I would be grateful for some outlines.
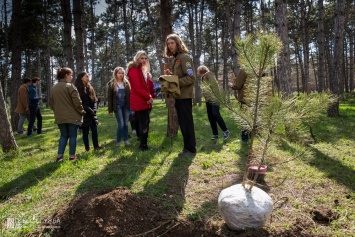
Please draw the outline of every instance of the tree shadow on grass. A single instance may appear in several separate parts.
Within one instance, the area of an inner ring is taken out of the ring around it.
[[[163,177],[156,182],[152,182],[148,181],[144,187],[142,194],[143,195],[153,196],[161,200],[163,206],[169,206],[174,208],[177,212],[181,211],[184,205],[185,201],[185,188],[189,178],[189,167],[195,157],[191,156],[179,156],[174,158],[170,165],[169,169]]]
[[[311,146],[307,146],[307,150],[308,149],[313,153],[312,158],[300,159],[304,162],[306,162],[310,165],[316,167],[320,171],[326,174],[328,178],[335,180],[340,183],[352,190],[355,190],[355,171],[349,167],[344,165],[341,161],[331,157],[325,154],[318,149]],[[292,154],[298,152],[286,142],[282,142],[279,148],[286,151],[290,152]]]
[[[0,187],[0,202],[2,202],[20,193],[33,186],[35,186],[41,181],[47,177],[51,176],[51,174],[55,172],[59,166],[59,163],[49,162],[37,168],[30,170]]]

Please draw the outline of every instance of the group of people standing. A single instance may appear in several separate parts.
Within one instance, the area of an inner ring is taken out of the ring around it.
[[[139,139],[139,150],[144,151],[149,150],[148,143],[148,138],[151,112],[155,95],[154,85],[150,71],[150,66],[148,55],[145,51],[138,51],[131,62],[127,64],[126,70],[122,67],[116,67],[113,72],[112,78],[107,85],[108,112],[111,117],[114,113],[117,122],[116,137],[116,146],[130,146],[128,128],[129,121]],[[83,140],[86,151],[90,151],[89,133],[91,132],[94,150],[99,150],[103,148],[98,142],[98,119],[96,113],[98,106],[98,99],[94,89],[89,82],[89,75],[86,71],[78,74],[74,84],[72,83],[73,77],[72,69],[66,67],[57,69],[57,82],[50,91],[50,106],[54,113],[55,122],[58,126],[60,133],[57,162],[63,161],[64,152],[69,139],[69,160],[76,160],[76,143],[79,126],[82,130]],[[192,60],[184,43],[177,34],[169,34],[165,42],[165,56],[173,59],[172,63],[169,68],[164,69],[164,75],[177,75],[179,82],[180,95],[175,97],[175,107],[179,125],[183,138],[183,148],[179,155],[195,156],[196,152],[196,141],[192,108],[193,89],[196,78]],[[27,135],[31,136],[35,117],[37,117],[37,132],[42,135],[42,117],[38,105],[39,98],[37,88],[40,79],[34,77],[31,84],[26,80],[19,90],[19,96],[28,91],[28,105],[22,106],[24,111],[16,110],[21,115],[17,133],[22,133],[23,122],[27,116],[22,114],[30,113]],[[223,132],[223,140],[227,139],[230,133],[219,111],[219,105],[212,102],[205,93],[208,118],[212,131],[212,140],[218,139],[218,124]],[[203,81],[218,83],[215,77],[205,65],[197,68],[197,76],[201,77]]]
[[[76,151],[77,136],[79,127],[81,128],[85,150],[90,151],[89,135],[90,129],[91,131],[92,139],[94,150],[101,150],[103,147],[99,145],[98,138],[98,131],[97,127],[98,123],[98,119],[96,115],[98,98],[97,97],[93,87],[89,82],[89,74],[85,72],[82,72],[78,74],[74,84],[72,82],[73,76],[73,72],[70,68],[64,67],[57,70],[57,78],[58,82],[52,87],[50,94],[50,106],[54,113],[55,123],[57,124],[60,131],[60,136],[59,140],[57,162],[63,161],[63,155],[69,139],[69,160],[77,160]]]
[[[116,67],[113,73],[113,78],[108,84],[108,111],[111,116],[115,113],[116,118],[118,125],[116,136],[116,145],[119,146],[122,144],[129,145],[128,134],[129,113],[132,111],[135,122],[135,128],[140,142],[139,147],[140,151],[145,151],[149,149],[148,144],[148,139],[150,120],[150,111],[152,110],[153,100],[155,96],[148,55],[145,51],[138,51],[131,62],[127,63],[127,70],[126,77],[123,67]],[[192,104],[193,88],[195,80],[195,74],[192,59],[189,57],[187,48],[179,36],[175,34],[171,34],[167,36],[165,46],[165,56],[175,59],[170,69],[166,69],[164,73],[168,75],[177,75],[179,79],[180,96],[175,98],[175,107],[177,112],[179,124],[183,138],[184,146],[179,155],[196,155],[196,142],[194,125],[192,113]]]
[[[25,78],[23,82],[18,91],[18,97],[17,106],[14,111],[19,114],[19,118],[17,130],[17,134],[24,134],[23,127],[24,123],[27,118],[28,121],[27,134],[28,138],[33,136],[33,131],[37,131],[37,134],[45,134],[42,130],[42,118],[41,111],[39,107],[39,103],[42,97],[40,95],[38,89],[40,82],[39,77],[34,77],[33,79]],[[37,117],[37,127],[33,126]]]

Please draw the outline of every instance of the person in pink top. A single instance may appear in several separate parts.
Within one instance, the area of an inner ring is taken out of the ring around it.
[[[132,110],[135,114],[135,118],[139,125],[139,134],[140,144],[139,148],[141,151],[145,151],[149,149],[147,144],[148,140],[149,124],[150,122],[149,115],[151,108],[152,110],[153,98],[150,91],[149,79],[151,81],[150,66],[147,53],[144,51],[138,51],[135,56],[133,61],[129,62],[127,66],[127,74],[131,86],[130,99],[130,106]]]

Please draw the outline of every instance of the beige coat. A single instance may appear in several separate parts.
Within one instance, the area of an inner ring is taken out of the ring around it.
[[[54,111],[55,123],[58,124],[65,124],[67,123],[72,124],[81,125],[83,121],[83,116],[85,113],[78,91],[75,86],[71,83],[67,83],[63,78],[57,84],[52,87],[50,94],[50,108]]]
[[[202,76],[202,81],[208,84],[202,84],[202,92],[204,96],[206,101],[212,101],[211,95],[209,95],[206,91],[205,87],[208,86],[209,86],[213,89],[219,89],[218,81],[217,80],[213,73],[211,71],[207,71],[203,77]]]
[[[247,78],[247,73],[243,70],[241,69],[238,74],[234,83],[232,87],[233,90],[237,90],[238,95],[237,96],[238,101],[242,103],[245,103],[244,98],[244,84]]]
[[[22,84],[19,89],[18,92],[18,97],[17,106],[14,112],[18,113],[19,114],[29,114],[29,110],[28,109],[29,105],[28,104],[28,85],[30,84]],[[27,111],[26,109],[27,107]]]

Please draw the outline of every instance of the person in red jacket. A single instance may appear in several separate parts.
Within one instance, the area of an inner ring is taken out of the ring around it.
[[[145,151],[149,149],[147,143],[148,139],[149,125],[150,120],[149,117],[150,110],[152,110],[153,98],[150,92],[150,85],[149,81],[151,78],[150,70],[150,66],[147,53],[144,51],[138,51],[135,56],[133,61],[129,62],[127,66],[127,74],[131,86],[130,99],[130,106],[132,110],[135,114],[135,118],[139,125],[139,132],[140,144],[139,148],[141,151]]]

